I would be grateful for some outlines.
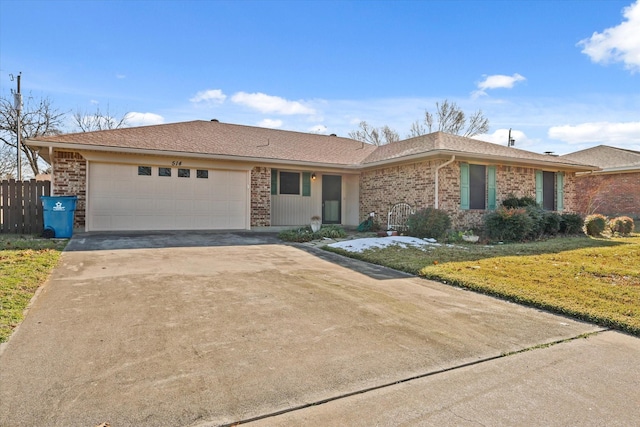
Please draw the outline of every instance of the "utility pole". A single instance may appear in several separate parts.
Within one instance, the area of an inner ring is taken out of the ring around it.
[[[21,165],[21,120],[22,100],[20,84],[21,82],[21,72],[17,76],[17,91],[14,95],[14,107],[16,111],[17,134],[17,145],[16,143],[17,151],[17,180],[20,181],[22,180]]]

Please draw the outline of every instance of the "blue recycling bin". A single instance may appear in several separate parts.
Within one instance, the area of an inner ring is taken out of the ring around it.
[[[43,207],[44,230],[43,235],[50,237],[61,238],[70,238],[73,232],[74,214],[76,208],[77,196],[41,196]]]

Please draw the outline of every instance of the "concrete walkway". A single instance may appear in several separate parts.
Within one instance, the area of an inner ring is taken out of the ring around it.
[[[269,235],[221,233],[157,233],[112,236],[82,234],[75,236],[23,322],[0,355],[0,426],[94,426],[107,421],[113,426],[215,426],[251,421],[258,425],[638,425],[640,398],[640,339],[389,270],[305,248],[279,244]]]

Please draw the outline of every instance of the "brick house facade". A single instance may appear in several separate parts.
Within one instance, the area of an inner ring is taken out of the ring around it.
[[[407,203],[414,209],[437,207],[448,212],[456,229],[477,227],[488,210],[496,207],[507,195],[539,197],[539,182],[544,170],[547,203],[551,174],[560,178],[551,187],[561,185],[562,211],[577,210],[576,172],[589,172],[596,168],[581,163],[440,132],[436,132],[378,147],[346,138],[204,121],[194,121],[161,125],[42,137],[27,141],[28,146],[38,148],[52,167],[52,195],[77,195],[75,226],[88,230],[149,229],[155,225],[223,229],[230,224],[232,229],[308,224],[312,215],[331,213],[342,225],[355,226],[371,212],[376,212],[379,225],[386,226],[389,209],[397,203]],[[478,170],[486,172],[487,187],[461,185],[474,173],[473,183],[479,183]],[[483,194],[487,204],[475,203]],[[332,185],[331,197],[322,193]],[[90,174],[92,182],[90,195],[87,183]],[[87,212],[88,201],[93,204]]]
[[[59,151],[55,150],[52,163],[52,195],[59,196],[77,196],[77,201],[74,219],[74,227],[81,228],[85,226],[86,201],[86,161],[78,152],[64,151]]]
[[[436,168],[445,163],[446,159],[420,162],[366,171],[361,173],[360,216],[365,217],[370,212],[375,212],[379,223],[383,227],[387,226],[386,214],[392,206],[398,203],[408,203],[415,211],[428,207],[435,207],[435,182]],[[490,210],[461,209],[460,184],[460,162],[456,161],[441,168],[438,172],[438,208],[450,214],[453,229],[463,229],[481,227],[484,215]],[[498,204],[509,196],[536,198],[536,168],[502,165],[496,165],[496,199]],[[563,211],[575,212],[577,208],[577,197],[574,173],[564,173],[564,202]]]
[[[628,216],[636,220],[640,219],[640,171],[630,173],[591,175],[582,175],[576,181],[576,193],[581,195],[576,204],[576,211],[584,215],[599,213],[609,217]]]

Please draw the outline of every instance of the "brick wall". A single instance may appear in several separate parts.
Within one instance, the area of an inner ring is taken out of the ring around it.
[[[640,172],[633,173],[596,175],[583,175],[575,178],[575,193],[580,196],[575,199],[575,210],[584,215],[599,213],[612,217],[624,215],[629,216],[635,219],[640,218]]]
[[[57,196],[78,196],[75,214],[74,223],[74,227],[81,228],[85,227],[86,201],[86,160],[79,154],[74,152],[58,151],[54,151],[52,166],[53,191],[52,195]]]
[[[428,162],[423,162],[362,172],[360,180],[361,187],[360,196],[360,217],[364,218],[368,212],[374,211],[381,226],[386,228],[389,209],[396,203],[405,202],[409,204],[416,210],[435,206],[435,169],[447,160],[436,160]],[[455,162],[440,169],[438,173],[439,185],[439,208],[449,213],[454,230],[481,227],[486,210],[460,210],[460,162]],[[497,165],[496,170],[496,192],[497,204],[510,195],[535,197],[535,168]],[[564,210],[575,212],[576,208],[577,192],[575,186],[575,173],[565,173],[565,191]]]
[[[362,172],[360,178],[360,208],[359,215],[363,221],[369,212],[376,212],[376,219],[381,226],[387,228],[387,215],[392,205],[403,202],[407,203],[417,210],[429,206],[433,206],[434,200],[434,162],[423,162],[385,168]]]
[[[270,226],[271,222],[270,216],[271,204],[271,169],[266,167],[254,167],[251,172],[251,226],[259,227],[264,226]]]

